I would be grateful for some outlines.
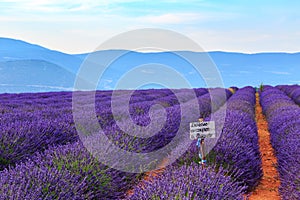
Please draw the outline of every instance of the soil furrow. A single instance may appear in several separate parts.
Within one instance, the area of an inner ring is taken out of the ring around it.
[[[278,191],[279,184],[280,186],[279,176],[276,168],[277,164],[277,160],[274,151],[270,142],[270,134],[268,130],[268,124],[262,112],[262,108],[259,102],[259,95],[260,94],[256,93],[256,118],[258,130],[259,143],[262,160],[263,176],[259,184],[251,194],[249,198],[251,200],[277,200],[281,198]]]

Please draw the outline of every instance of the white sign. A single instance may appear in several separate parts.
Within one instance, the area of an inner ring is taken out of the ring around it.
[[[190,125],[190,139],[193,140],[199,138],[215,138],[215,122],[213,121],[205,121],[203,122],[191,122]]]

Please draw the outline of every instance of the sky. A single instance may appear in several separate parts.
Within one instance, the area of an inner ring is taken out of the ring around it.
[[[160,28],[175,31],[188,37],[196,42],[206,51],[224,51],[249,53],[266,52],[300,52],[300,1],[293,0],[287,1],[279,0],[178,0],[149,1],[137,0],[37,0],[1,0],[0,5],[0,37],[15,38],[56,50],[68,53],[79,53],[90,52],[96,49],[100,44],[114,36],[124,32],[141,28]]]

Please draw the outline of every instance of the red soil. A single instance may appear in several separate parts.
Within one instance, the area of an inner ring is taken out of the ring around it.
[[[165,167],[167,164],[167,160],[163,160],[161,164],[160,164],[158,168],[159,168],[159,169],[147,172],[145,174],[142,181],[139,183],[138,184],[143,187],[143,181],[153,181],[153,179],[161,174],[162,174],[165,169]],[[134,189],[131,189],[126,192],[126,196],[130,196],[129,197],[134,194]]]
[[[274,154],[274,151],[270,143],[270,134],[268,130],[268,124],[262,112],[262,109],[259,103],[259,96],[260,95],[256,94],[256,120],[258,129],[259,143],[262,160],[263,175],[262,179],[259,184],[256,188],[251,194],[249,198],[251,200],[279,200],[280,198],[278,191],[278,188],[280,184],[279,177],[277,170],[276,171],[277,160]]]

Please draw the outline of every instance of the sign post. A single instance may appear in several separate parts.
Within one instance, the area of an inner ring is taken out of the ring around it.
[[[215,138],[215,125],[214,121],[203,121],[203,118],[200,118],[198,122],[191,122],[190,125],[190,139],[192,140],[197,139],[197,143],[196,144],[199,149],[199,156],[202,167],[203,169],[205,166],[206,160],[205,156],[204,139],[207,138]]]

